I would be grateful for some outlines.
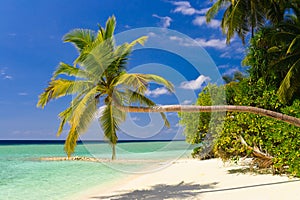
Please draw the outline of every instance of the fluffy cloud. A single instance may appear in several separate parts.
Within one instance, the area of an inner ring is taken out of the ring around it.
[[[201,14],[205,14],[209,8],[207,8],[199,10],[196,9],[191,6],[190,2],[186,1],[180,1],[174,2],[175,1],[171,2],[172,4],[176,6],[176,8],[172,11],[175,13],[180,13],[184,15],[188,15]]]
[[[4,68],[0,69],[0,79],[6,80],[10,80],[14,78],[13,77],[7,74],[6,71],[7,68]]]
[[[27,96],[29,94],[25,92],[21,92],[17,94],[20,96]]]
[[[192,103],[192,101],[190,100],[184,100],[184,101],[180,103],[183,105],[188,105]]]
[[[203,47],[209,47],[218,49],[222,49],[226,48],[226,40],[224,39],[225,40],[217,39],[211,39],[207,40],[202,38],[197,38],[196,41]]]
[[[196,80],[186,81],[185,81],[180,84],[180,88],[184,89],[195,90],[200,89],[202,85],[205,81],[209,81],[210,79],[210,78],[203,75],[200,75]]]
[[[220,23],[221,23],[219,20],[213,19],[208,23],[206,21],[206,17],[204,16],[198,16],[193,20],[193,24],[199,26],[204,26],[204,25],[211,28],[218,28],[220,27]]]
[[[237,67],[230,68],[223,73],[222,75],[224,76],[228,75],[226,76],[230,76],[234,74],[235,72],[240,71],[239,68],[240,67],[235,66]]]
[[[161,25],[163,28],[168,28],[171,24],[172,19],[170,17],[166,16],[165,17],[159,16],[156,14],[151,15],[156,18],[160,19]]]
[[[197,46],[208,47],[217,49],[222,50],[226,48],[227,47],[225,39],[221,40],[222,39],[211,39],[197,38],[193,40],[192,39],[182,38],[175,36],[170,36],[169,39],[174,41],[178,42],[179,45],[187,47]]]
[[[157,88],[153,90],[148,90],[144,93],[148,96],[157,97],[161,95],[168,94],[169,94],[169,91],[164,87],[160,87],[162,88]]]

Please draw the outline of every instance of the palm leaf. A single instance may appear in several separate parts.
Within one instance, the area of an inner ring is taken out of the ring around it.
[[[111,39],[108,39],[103,42],[95,46],[91,46],[92,49],[87,50],[86,54],[82,53],[79,57],[80,65],[85,68],[84,69],[88,71],[88,73],[94,74],[94,76],[99,77],[103,76],[104,71],[117,59],[116,55],[114,55],[113,48],[111,45],[112,42]]]
[[[287,54],[293,53],[295,49],[299,49],[300,45],[299,46],[300,42],[299,39],[300,41],[300,35],[297,35],[290,44],[286,53]]]
[[[64,42],[70,42],[80,51],[81,51],[87,46],[92,43],[95,39],[95,32],[91,30],[87,29],[75,29],[71,31],[64,36],[63,39]]]
[[[206,21],[209,23],[215,16],[225,4],[229,3],[231,1],[229,0],[219,0],[215,2],[211,8],[207,11],[206,16]]]
[[[95,99],[98,93],[98,89],[99,88],[95,87],[91,89],[85,94],[85,96],[79,100],[77,101],[79,102],[74,105],[73,104],[72,117],[70,120],[72,125],[76,127],[81,123],[83,113],[87,110],[89,109],[89,105],[91,104],[95,104],[98,102]],[[95,112],[96,112],[96,105],[94,107],[90,107],[95,109],[91,112]],[[91,113],[93,114],[95,113]]]
[[[71,126],[70,131],[69,129],[68,135],[65,141],[64,150],[67,154],[68,157],[70,157],[75,150],[75,149],[77,145],[77,141],[79,137],[79,135],[77,131],[75,126]]]
[[[116,85],[122,85],[126,87],[133,88],[134,88],[136,92],[143,94],[145,93],[148,87],[148,84],[152,82],[155,83],[163,85],[167,88],[168,91],[172,92],[174,91],[174,87],[171,82],[170,82],[163,78],[157,75],[151,74],[131,74],[125,73],[121,75]]]
[[[63,75],[73,76],[78,78],[82,78],[91,79],[93,76],[93,74],[86,73],[88,72],[86,71],[81,69],[67,64],[62,62],[60,62],[58,67],[54,73],[52,79],[55,79],[57,76],[61,75],[65,74]]]
[[[116,132],[119,128],[120,123],[124,121],[126,117],[126,113],[120,110],[115,107],[110,103],[108,103],[105,108],[103,112],[102,111],[102,116],[100,116],[99,120],[105,136],[111,144],[116,144],[118,139]]]
[[[116,24],[116,20],[114,16],[113,16],[109,18],[106,23],[105,32],[105,39],[107,39],[113,37],[113,35],[115,28]]]
[[[87,81],[83,81],[77,80],[77,81],[62,79],[58,79],[56,80],[52,80],[49,84],[47,88],[45,90],[39,97],[38,104],[37,102],[37,107],[42,107],[43,109],[45,105],[52,99],[56,99],[67,95],[79,93],[87,88],[91,88],[93,85],[91,82]]]
[[[72,109],[73,109],[71,105],[70,107],[60,113],[59,112],[59,117],[61,121],[56,135],[58,136],[56,137],[60,136],[63,130],[65,124],[70,118],[72,113]]]
[[[281,101],[286,103],[287,102],[291,99],[296,91],[299,91],[300,83],[300,78],[299,80],[300,72],[300,57],[292,66],[289,70],[282,82],[278,90],[278,94],[279,98]]]

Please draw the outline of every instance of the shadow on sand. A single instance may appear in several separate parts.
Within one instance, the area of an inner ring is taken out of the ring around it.
[[[180,199],[191,198],[202,193],[201,190],[209,189],[213,189],[214,187],[217,183],[206,184],[200,185],[201,184],[196,184],[180,182],[179,184],[175,185],[169,185],[163,184],[155,185],[149,189],[140,190],[136,190],[128,192],[124,191],[125,192],[124,193],[113,195],[106,196],[92,197],[94,199],[100,199],[121,200],[131,200],[135,199],[144,200],[149,200],[170,199],[168,198],[176,199]]]
[[[173,199],[193,199],[193,197],[199,199],[200,195],[206,193],[222,192],[229,191],[245,189],[270,186],[275,185],[286,184],[294,182],[299,182],[300,180],[296,178],[296,180],[283,181],[267,183],[259,184],[248,185],[235,187],[225,188],[214,188],[219,183],[215,182],[214,183],[199,185],[201,184],[186,183],[182,182],[176,185],[169,185],[161,184],[152,186],[150,189],[139,190],[129,191],[120,191],[120,194],[111,195],[105,196],[92,197],[92,199],[100,199],[105,200],[103,199],[118,200],[131,200],[135,199],[144,200],[148,200]]]

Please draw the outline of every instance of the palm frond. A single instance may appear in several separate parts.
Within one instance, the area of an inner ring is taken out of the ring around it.
[[[131,74],[125,73],[121,75],[116,85],[123,85],[132,88],[134,88],[136,92],[143,94],[145,93],[148,87],[148,84],[152,82],[155,83],[160,84],[166,87],[166,89],[170,92],[174,92],[174,88],[173,84],[160,76],[152,74]]]
[[[109,18],[106,23],[105,32],[105,39],[109,39],[109,38],[113,37],[114,32],[116,24],[116,21],[115,16],[113,16]]]
[[[69,42],[73,44],[80,52],[87,46],[92,43],[95,39],[95,32],[91,30],[87,29],[75,29],[64,35],[63,40],[65,42]]]
[[[286,53],[287,54],[293,53],[296,49],[299,49],[300,45],[300,34],[298,35],[294,38],[290,44]]]
[[[298,91],[300,86],[300,78],[299,80],[300,72],[300,57],[291,67],[283,80],[278,90],[278,96],[281,101],[286,103],[287,102],[292,98],[296,91]]]
[[[79,137],[79,135],[77,131],[75,126],[71,126],[70,131],[69,129],[68,135],[65,141],[64,150],[67,154],[68,157],[70,157],[74,152],[77,145],[77,141]]]
[[[94,115],[96,111],[96,108],[97,100],[95,100],[95,96],[96,97],[98,93],[98,89],[99,88],[95,87],[91,89],[82,97],[84,98],[79,99],[77,103],[74,106],[73,104],[72,117],[70,120],[70,122],[73,126],[78,127],[81,122],[82,118],[82,116],[86,110],[91,109],[91,110],[89,111],[94,113],[90,113]],[[90,105],[95,105],[90,107],[89,107]],[[83,120],[85,120],[84,118]]]
[[[101,126],[104,132],[105,137],[107,138],[111,145],[112,144],[116,144],[118,139],[116,132],[119,128],[120,123],[124,121],[125,121],[126,115],[126,113],[120,110],[115,107],[110,103],[108,103],[105,108],[102,114],[99,119]]]
[[[58,78],[56,77],[60,75],[64,75],[73,76],[79,78],[85,78],[87,79],[92,78],[93,75],[88,73],[87,72],[87,71],[81,69],[67,64],[62,62],[60,62],[59,65],[56,70],[53,74],[52,79]]]
[[[42,107],[43,109],[45,105],[52,99],[56,99],[67,95],[79,93],[87,88],[89,88],[94,87],[92,83],[88,81],[84,81],[76,80],[77,81],[62,79],[58,79],[56,80],[52,80],[44,91],[39,97],[38,104],[37,102],[37,107]]]
[[[59,112],[59,117],[61,121],[56,135],[58,136],[56,137],[60,136],[67,121],[70,120],[72,112],[72,108],[73,109],[71,105],[70,107],[66,109],[60,113]]]
[[[69,123],[71,127],[69,131],[68,136],[65,142],[65,151],[69,158],[75,149],[79,135],[83,134],[87,129],[91,123],[94,119],[97,109],[98,99],[94,98],[96,88],[95,90],[91,90],[82,98],[77,98],[73,100],[71,106],[64,111],[59,114],[60,119],[61,117],[61,122],[57,133],[58,137],[60,135],[66,122],[70,122]]]
[[[96,75],[94,76],[100,77],[104,74],[103,73],[117,58],[114,54],[113,48],[111,42],[112,44],[112,39],[108,39],[98,44],[94,44],[90,47],[91,49],[84,50],[87,52],[84,52],[78,57],[76,62],[80,62],[78,63],[86,70],[90,73]]]
[[[209,23],[221,9],[226,4],[230,2],[230,0],[217,0],[207,12],[206,15],[206,21]]]
[[[127,64],[128,57],[131,52],[133,47],[137,44],[139,44],[143,45],[147,38],[146,36],[142,37],[141,37],[135,40],[130,43],[125,43],[121,45],[116,47],[113,53],[114,55],[115,60],[109,65],[105,71],[105,75],[108,77],[113,77],[119,75],[126,68]]]

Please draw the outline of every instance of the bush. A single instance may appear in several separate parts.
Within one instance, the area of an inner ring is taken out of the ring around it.
[[[294,176],[300,177],[300,128],[289,124],[266,117],[256,115],[247,113],[227,112],[224,124],[220,123],[220,116],[207,115],[209,113],[197,113],[180,115],[181,118],[180,123],[186,127],[184,134],[187,136],[187,141],[191,143],[201,143],[208,133],[212,134],[214,142],[210,153],[207,158],[214,156],[219,157],[225,160],[231,159],[236,160],[242,157],[249,157],[256,158],[259,167],[271,167],[274,173],[288,173]],[[252,84],[247,78],[245,80],[239,83],[233,83],[227,84],[225,88],[227,100],[236,105],[249,105],[263,108],[275,111],[281,111],[282,113],[297,117],[300,117],[300,100],[295,100],[291,106],[282,105],[279,101],[274,89],[267,88],[262,80]],[[197,105],[211,105],[208,99],[212,91],[224,90],[224,86],[210,86],[199,94]],[[253,150],[253,148],[264,154],[271,159],[266,163],[263,157],[257,156]],[[203,148],[201,146],[193,151],[194,157],[202,153]],[[193,130],[192,127],[197,127],[197,131]],[[243,144],[242,139],[247,145]],[[209,130],[208,127],[214,127]]]

